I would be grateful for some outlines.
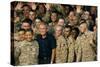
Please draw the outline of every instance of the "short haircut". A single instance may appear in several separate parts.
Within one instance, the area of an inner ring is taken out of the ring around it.
[[[28,9],[31,10],[31,7],[29,5],[25,4],[21,7],[23,8],[26,7],[30,8]]]
[[[56,13],[54,14],[58,15],[58,12],[56,11],[52,11],[51,14]]]
[[[88,26],[86,22],[86,20],[81,20],[79,25],[86,24],[87,28]]]
[[[57,27],[61,27],[62,32],[63,30],[63,26],[59,25],[57,25],[54,27],[56,30]]]
[[[28,32],[30,32],[33,36],[33,30],[31,29],[25,31]]]
[[[71,32],[72,30],[72,26],[68,25],[65,25],[65,28],[69,28],[70,30]]]
[[[75,30],[77,34],[78,37],[79,34],[79,29],[77,27],[73,27],[72,30]]]
[[[86,22],[86,20],[84,19],[82,19],[78,22],[80,22],[80,24],[84,22]]]
[[[26,19],[22,21],[22,25],[24,23],[29,23],[31,25],[32,24],[32,20],[28,19]]]

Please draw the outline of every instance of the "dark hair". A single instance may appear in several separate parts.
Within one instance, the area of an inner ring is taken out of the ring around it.
[[[87,28],[88,26],[86,22],[86,20],[81,20],[79,26],[83,24],[86,24]]]
[[[31,10],[31,7],[29,5],[25,4],[22,6],[22,8],[27,7]]]
[[[72,30],[72,26],[68,25],[65,25],[65,28],[69,28],[70,30],[71,32]]]
[[[44,10],[44,13],[46,13],[46,9],[44,5],[41,3],[40,2],[37,6],[36,10],[39,10],[40,6],[43,6]]]
[[[80,32],[78,28],[77,27],[73,27],[73,29],[71,29],[76,31],[76,35],[75,38],[77,38],[77,36],[78,36]]]
[[[50,14],[50,18],[54,12],[55,15],[56,13],[57,19],[56,21],[58,21],[58,12],[56,11],[52,11]],[[50,19],[51,21],[51,18]]]
[[[29,23],[31,25],[32,24],[32,20],[30,19],[26,19],[22,21],[22,25],[24,23]]]
[[[52,11],[51,14],[54,13],[58,15],[58,12],[56,11]]]
[[[84,23],[86,23],[86,20],[82,19],[81,18],[79,26],[80,25]]]

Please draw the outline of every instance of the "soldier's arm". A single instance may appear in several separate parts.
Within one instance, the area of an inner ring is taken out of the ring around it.
[[[96,37],[94,33],[92,33],[90,37],[91,37],[90,42],[90,43],[91,46],[96,53],[97,49]]]
[[[60,49],[61,49],[61,53],[60,54],[62,55],[59,55],[63,58],[61,58],[63,62],[67,62],[68,51],[68,47],[67,43],[65,39],[63,39],[60,44],[62,45]]]
[[[35,42],[36,48],[36,56],[40,55],[39,54],[39,45],[37,41]]]
[[[16,47],[15,49],[14,47],[14,55],[15,65],[19,64],[18,63],[18,59],[20,55],[21,51],[20,52],[20,48]]]
[[[87,40],[92,48],[96,48],[96,44],[94,40],[95,40],[95,37],[93,32],[90,32],[87,37]]]
[[[70,44],[69,48],[68,61],[69,62],[73,62],[74,60],[74,44],[75,46],[73,38],[71,41],[70,39],[70,43],[69,46]]]
[[[75,47],[75,54],[77,54],[78,50],[77,52],[78,48],[78,39],[76,39],[74,47]]]
[[[80,61],[81,57],[81,48],[80,44],[81,46],[80,41],[80,37],[78,37],[75,42],[75,46],[73,47],[75,47],[75,51],[76,59],[77,62]]]
[[[46,13],[44,17],[42,18],[45,22],[49,22],[50,21],[49,17],[50,19],[50,11],[46,11]]]
[[[76,56],[76,60],[77,62],[81,61],[82,55],[81,46],[79,46],[78,51]]]

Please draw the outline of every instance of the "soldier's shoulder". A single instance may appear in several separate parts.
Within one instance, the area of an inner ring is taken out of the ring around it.
[[[73,42],[74,40],[75,39],[71,36],[69,36],[69,41]]]
[[[20,41],[19,43],[23,44],[28,42],[24,40],[25,41]]]
[[[62,40],[65,40],[64,36],[61,36]]]
[[[34,38],[33,43],[36,47],[39,47],[39,45],[37,41],[37,39],[36,41]]]
[[[35,40],[34,38],[33,43],[38,43],[36,39]]]
[[[78,36],[76,39],[76,41],[79,41],[81,37],[82,36]]]
[[[59,42],[60,41],[64,43],[66,43],[66,38],[65,40],[64,36],[60,36],[59,38]]]
[[[93,36],[94,34],[94,32],[90,31],[88,31],[87,34],[89,36]]]
[[[27,42],[25,41],[21,41],[17,44],[19,44],[19,47],[25,46],[26,43],[27,45]]]

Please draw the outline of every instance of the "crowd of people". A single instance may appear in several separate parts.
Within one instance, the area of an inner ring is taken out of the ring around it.
[[[44,64],[63,63],[77,62],[96,61],[97,59],[97,23],[98,25],[97,18],[98,20],[97,13],[97,7],[95,6],[74,5],[59,4],[43,3],[25,2],[17,2],[17,1],[11,3],[11,44],[11,64],[16,65],[25,65]]]

